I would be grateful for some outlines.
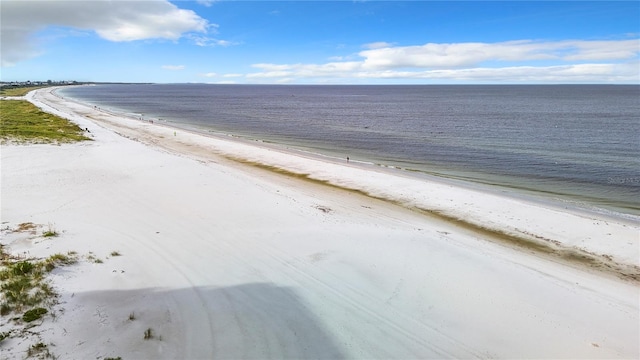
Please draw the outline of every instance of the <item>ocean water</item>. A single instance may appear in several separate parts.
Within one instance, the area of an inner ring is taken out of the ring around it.
[[[61,95],[115,111],[204,132],[222,133],[266,141],[317,153],[399,168],[416,176],[427,174],[469,181],[505,190],[571,203],[578,206],[640,216],[640,85],[434,85],[423,86],[239,85],[171,84],[105,84],[62,89]]]

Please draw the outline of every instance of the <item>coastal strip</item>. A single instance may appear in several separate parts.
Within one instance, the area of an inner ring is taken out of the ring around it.
[[[549,205],[466,187],[433,177],[429,180],[370,166],[360,165],[356,162],[343,163],[262,143],[198,133],[146,121],[139,121],[63,99],[55,94],[55,88],[34,92],[31,100],[40,106],[56,109],[61,108],[67,113],[84,116],[132,139],[180,153],[188,153],[208,160],[222,157],[236,162],[360,193],[452,222],[506,244],[542,254],[551,255],[559,260],[589,267],[634,281],[640,281],[640,217],[614,218],[557,204]]]
[[[78,262],[49,272],[58,305],[24,334],[14,333],[2,342],[0,358],[27,357],[30,335],[60,358],[185,359],[218,358],[330,358],[334,359],[479,358],[635,358],[639,357],[639,286],[635,280],[560,262],[541,251],[504,246],[493,230],[510,231],[528,222],[517,222],[518,206],[533,208],[538,205],[437,181],[428,182],[352,163],[327,161],[260,143],[199,134],[111,114],[58,97],[48,89],[29,94],[27,98],[45,110],[68,118],[80,126],[93,141],[58,145],[2,145],[2,248],[21,258],[47,259],[54,254],[77,254]],[[570,226],[587,226],[582,214],[542,207],[538,226],[554,226],[562,248],[571,248],[571,239],[561,238],[563,228],[554,217],[559,216]],[[593,218],[602,226],[624,238],[634,223]],[[515,221],[489,216],[490,222],[475,219],[474,203],[487,211],[511,211]],[[622,244],[615,241],[602,248],[616,254],[615,262],[635,266],[631,255],[615,247]],[[3,318],[0,332],[10,332],[17,320]],[[53,228],[58,235],[46,238],[41,230]],[[483,233],[471,221],[490,227]],[[439,209],[458,211],[438,214]]]

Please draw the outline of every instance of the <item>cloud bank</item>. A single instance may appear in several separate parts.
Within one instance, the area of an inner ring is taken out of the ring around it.
[[[384,47],[360,52],[359,55],[364,58],[363,67],[371,70],[403,67],[424,68],[450,68],[474,66],[487,61],[511,62],[518,61],[547,60],[579,61],[590,60],[616,60],[632,58],[638,54],[638,40],[600,41],[573,41],[539,42],[527,40],[493,43],[464,43],[444,44],[430,43],[419,46],[393,47]]]
[[[335,61],[322,64],[278,64],[260,63],[251,65],[260,71],[245,75],[250,80],[272,79],[275,83],[286,79],[422,79],[498,82],[612,82],[640,83],[640,39],[623,40],[593,41],[576,40],[556,41],[538,41],[526,40],[491,43],[432,43],[416,46],[395,46],[385,43],[366,44],[364,50],[358,53],[356,61]]]
[[[39,55],[41,51],[36,47],[35,33],[51,26],[70,28],[94,32],[103,39],[115,42],[155,39],[177,40],[186,33],[206,33],[210,25],[207,20],[202,18],[192,11],[181,9],[164,0],[126,1],[93,0],[89,1],[77,1],[43,0],[39,1],[21,0],[2,0],[2,66],[11,66],[16,63]]]

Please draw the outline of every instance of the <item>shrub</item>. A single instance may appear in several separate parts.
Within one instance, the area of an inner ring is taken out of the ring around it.
[[[10,330],[9,332],[1,332],[0,335],[0,342],[1,342],[7,338],[11,335],[11,334]]]
[[[43,236],[46,237],[53,237],[58,236],[58,232],[55,229],[51,223],[49,223],[48,228],[48,230],[43,233]]]
[[[48,349],[46,344],[39,342],[39,343],[32,345],[27,351],[27,357],[31,357],[35,355],[42,354],[39,356],[44,356],[44,358],[52,358],[53,356]]]
[[[51,256],[44,261],[45,270],[49,272],[59,265],[68,265],[75,264],[77,261],[76,257],[70,254],[66,255],[58,253]]]
[[[32,309],[25,312],[22,318],[25,322],[31,322],[39,319],[48,312],[47,309],[43,308],[34,308],[36,309]]]
[[[16,276],[25,276],[31,273],[34,269],[34,264],[28,261],[21,261],[14,264],[9,267],[10,274]]]

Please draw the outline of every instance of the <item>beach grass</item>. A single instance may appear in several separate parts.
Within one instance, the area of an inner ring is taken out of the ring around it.
[[[4,246],[0,246],[1,263],[0,268],[0,315],[14,324],[24,324],[24,329],[16,328],[0,333],[0,348],[5,340],[9,338],[16,338],[25,339],[26,334],[38,334],[32,330],[28,330],[39,324],[31,324],[48,315],[55,318],[55,314],[51,310],[56,303],[58,295],[50,284],[46,277],[48,273],[57,267],[77,263],[76,253],[55,254],[43,260],[29,259],[23,259],[13,256],[5,251]],[[55,358],[45,343],[39,342],[30,346],[27,352],[27,357],[46,358]],[[12,318],[12,314],[19,315]]]
[[[45,278],[46,274],[59,266],[74,264],[77,260],[74,255],[66,254],[55,254],[44,260],[40,261],[13,259],[2,248],[3,258],[2,265],[0,269],[0,312],[3,316],[15,311],[19,311],[43,304],[46,305],[57,296]],[[32,314],[26,316],[31,318]]]
[[[21,143],[65,143],[89,140],[91,139],[86,137],[80,127],[63,118],[44,112],[28,101],[18,100],[4,100],[0,102],[0,139],[15,141]]]
[[[40,342],[30,346],[27,352],[27,358],[33,357],[37,357],[42,359],[53,358],[55,357],[53,355],[48,348],[48,345],[41,342]]]
[[[45,87],[46,86],[21,86],[19,87],[4,87],[0,88],[0,96],[22,96],[26,95],[30,91]]]

